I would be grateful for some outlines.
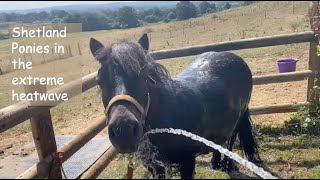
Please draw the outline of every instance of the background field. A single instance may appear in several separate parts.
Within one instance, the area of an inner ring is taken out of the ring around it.
[[[198,18],[183,21],[152,25],[135,29],[103,31],[70,34],[68,38],[60,41],[72,48],[72,57],[41,64],[42,57],[33,57],[34,64],[39,64],[30,71],[16,71],[0,75],[0,108],[10,105],[10,79],[15,76],[23,76],[23,74],[31,74],[42,76],[49,74],[64,77],[66,82],[76,79],[98,70],[99,66],[90,53],[88,43],[91,36],[107,44],[116,42],[123,38],[138,39],[143,31],[149,31],[151,51],[175,48],[248,38],[306,31],[310,31],[309,20],[307,15],[310,2],[263,2],[248,6],[236,8]],[[262,145],[262,157],[265,162],[264,166],[281,178],[320,178],[320,173],[320,142],[315,138],[283,136],[279,137],[270,135],[259,135],[258,137]],[[100,98],[99,91],[96,87],[52,109],[53,120],[56,134],[77,134],[103,113],[103,108]],[[275,61],[284,58],[299,58],[297,71],[308,69],[309,43],[297,44],[237,51],[233,52],[244,58],[254,75],[260,75],[278,72]],[[307,81],[255,86],[250,106],[277,104],[306,101]],[[0,150],[9,145],[13,146],[5,151],[0,158],[19,150],[22,145],[32,141],[32,137],[29,123],[26,122],[0,135]],[[291,113],[284,114],[262,115],[252,117],[254,124],[274,127],[280,126],[291,117]],[[199,157],[197,172],[197,178],[210,178],[214,177],[229,178],[230,176],[218,171],[211,171],[208,162],[208,156]],[[122,178],[125,173],[126,159],[120,157],[112,162],[110,167],[99,177],[103,178]],[[158,61],[167,67],[173,77],[190,63],[193,57],[177,58]],[[5,53],[10,47],[12,40],[0,41],[0,67],[5,71],[11,71],[8,59],[10,55]],[[251,176],[253,175],[241,167],[239,172],[230,177],[236,178]],[[140,177],[144,175],[144,170],[140,165],[135,176]],[[78,44],[81,48],[81,55],[79,55]],[[48,55],[45,59],[53,58]]]

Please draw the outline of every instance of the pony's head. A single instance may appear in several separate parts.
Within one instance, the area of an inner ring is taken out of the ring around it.
[[[93,38],[90,41],[90,49],[96,60],[100,62],[101,66],[98,72],[97,78],[97,82],[102,92],[102,99],[105,109],[105,115],[107,116],[108,122],[107,122],[110,141],[120,153],[128,153],[135,152],[144,133],[144,126],[148,115],[148,111],[151,103],[150,92],[150,88],[164,77],[168,77],[168,72],[164,67],[157,63],[155,63],[148,51],[149,47],[149,42],[148,37],[145,33],[137,42],[126,40],[113,44],[110,46],[105,46],[100,42]]]

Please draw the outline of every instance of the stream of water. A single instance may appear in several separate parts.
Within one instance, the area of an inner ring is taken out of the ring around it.
[[[169,128],[171,129],[155,129],[151,130],[145,134],[145,136],[150,134],[167,133],[178,135],[183,135],[193,140],[198,141],[208,146],[217,150],[221,153],[229,157],[237,162],[242,165],[246,167],[264,179],[278,179],[262,168],[257,166],[251,162],[245,159],[244,159],[237,154],[232,152],[227,149],[223,148],[223,147],[212,142],[206,139],[181,129],[175,129]]]

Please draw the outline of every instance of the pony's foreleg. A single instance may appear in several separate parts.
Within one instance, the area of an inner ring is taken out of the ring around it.
[[[195,155],[190,155],[192,156],[185,156],[181,162],[178,164],[180,165],[179,168],[181,175],[181,179],[192,179],[194,178],[195,170]]]
[[[221,166],[222,168],[221,163],[221,153],[219,151],[215,150],[213,150],[211,161],[212,169],[216,170],[220,170]]]
[[[220,170],[222,167],[221,157],[221,153],[218,150],[212,149],[212,153],[211,164],[212,169],[216,170]],[[211,140],[217,144],[222,145],[224,144],[226,140],[220,138],[216,139],[218,138],[212,138]]]

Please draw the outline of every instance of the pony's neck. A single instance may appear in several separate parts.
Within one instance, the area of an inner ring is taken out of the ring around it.
[[[147,124],[153,128],[163,128],[170,125],[168,121],[170,121],[171,117],[169,117],[171,113],[169,111],[173,109],[171,108],[175,108],[173,102],[177,102],[179,98],[176,93],[176,89],[181,83],[171,78],[166,78],[161,81],[161,83],[156,84],[150,91],[151,102],[148,115],[147,118]]]

